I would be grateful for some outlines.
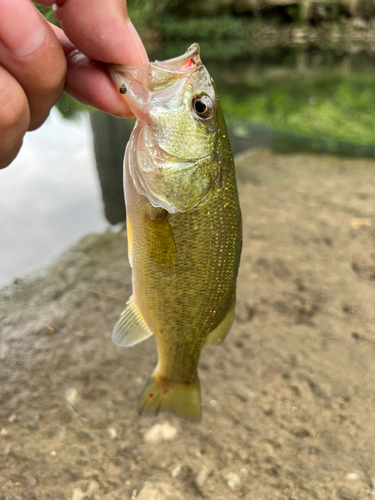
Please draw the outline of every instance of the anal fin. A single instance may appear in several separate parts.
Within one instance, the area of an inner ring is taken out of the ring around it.
[[[225,316],[219,325],[213,330],[209,333],[205,340],[205,345],[218,345],[222,343],[229,331],[234,319],[235,305],[235,294],[231,301],[228,309]]]
[[[128,299],[126,309],[123,311],[119,320],[115,326],[112,335],[112,339],[115,344],[125,347],[129,347],[141,342],[151,336],[152,334],[134,300],[134,296],[133,295]]]

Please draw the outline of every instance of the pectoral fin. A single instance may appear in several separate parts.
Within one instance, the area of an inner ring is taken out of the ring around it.
[[[112,334],[112,339],[115,344],[125,347],[129,347],[141,342],[151,336],[152,334],[136,304],[132,295],[127,302],[127,305],[115,327]]]
[[[230,305],[224,318],[218,326],[206,336],[205,345],[218,345],[222,343],[226,336],[229,331],[234,319],[235,305],[235,296],[234,296],[230,303]]]
[[[155,218],[152,219],[147,216],[147,239],[150,255],[157,264],[162,268],[168,270],[172,269],[175,265],[177,256],[176,247],[172,230],[167,217],[168,213],[164,210],[161,210],[159,215]]]

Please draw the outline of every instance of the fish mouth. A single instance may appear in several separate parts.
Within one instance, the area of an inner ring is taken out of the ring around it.
[[[164,67],[169,67],[169,66],[178,68],[178,66],[182,65],[182,69],[189,69],[191,64],[199,65],[202,64],[200,58],[200,47],[198,43],[194,43],[187,49],[185,53],[180,56],[167,60],[162,63]],[[158,60],[154,62],[158,65]]]
[[[130,66],[111,64],[107,65],[111,76],[116,81],[118,81],[118,74],[124,72],[133,72],[149,66],[156,67],[162,67],[169,70],[180,71],[187,70],[190,68],[190,64],[194,64],[198,66],[202,64],[200,58],[200,47],[198,43],[194,43],[187,49],[185,53],[179,56],[163,61],[148,62],[141,66]]]
[[[145,105],[153,94],[168,87],[182,78],[185,78],[197,71],[202,65],[200,58],[200,48],[198,44],[194,43],[189,47],[185,53],[180,56],[164,61],[147,62],[146,64],[136,67],[131,67],[120,65],[108,64],[108,70],[114,83],[135,116],[142,121],[147,121],[147,110]]]

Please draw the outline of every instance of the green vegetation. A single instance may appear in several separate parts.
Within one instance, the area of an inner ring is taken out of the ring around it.
[[[251,28],[252,23],[240,18],[226,17],[209,18],[204,17],[194,19],[192,18],[184,20],[184,22],[177,18],[171,18],[165,19],[163,23],[160,27],[160,32],[163,40],[170,41],[190,39],[194,38],[198,36],[200,39],[213,41],[222,40],[239,40],[248,38]]]
[[[32,2],[38,9],[41,13],[47,20],[49,22],[56,25],[59,25],[58,21],[55,16],[53,12],[53,8],[52,7],[48,7],[42,6],[33,2]]]
[[[375,90],[373,86],[374,75],[361,75],[355,74],[342,76],[336,72],[318,74],[314,79],[296,74],[283,78],[264,81],[250,82],[246,85],[234,85],[220,88],[220,95],[225,115],[229,121],[242,122],[250,121],[254,123],[263,124],[276,129],[311,137],[340,140],[360,144],[374,144],[373,124],[375,123]]]

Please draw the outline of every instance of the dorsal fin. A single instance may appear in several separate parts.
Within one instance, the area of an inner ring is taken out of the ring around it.
[[[115,326],[112,335],[112,339],[115,344],[125,347],[129,347],[141,342],[151,336],[152,334],[134,300],[134,296],[133,295],[128,299],[126,309],[123,311],[119,320]]]

